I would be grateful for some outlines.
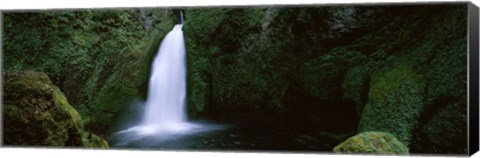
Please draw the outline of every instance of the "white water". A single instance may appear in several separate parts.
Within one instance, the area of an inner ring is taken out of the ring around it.
[[[151,75],[149,81],[149,85],[144,117],[141,124],[126,130],[117,133],[134,132],[142,135],[163,134],[175,134],[188,132],[193,130],[197,130],[202,127],[198,124],[188,123],[185,109],[186,103],[186,54],[182,29],[183,25],[177,24],[164,38],[160,46],[157,54],[153,61]]]
[[[185,102],[186,100],[186,55],[183,36],[182,25],[175,25],[172,31],[167,34],[162,42],[156,57],[153,62],[151,74],[149,82],[148,98],[147,98],[145,115],[143,123],[144,126],[152,126],[161,130],[181,130],[185,127],[183,125],[186,120]]]
[[[176,25],[172,31],[166,35],[159,48],[159,50],[153,62],[151,69],[151,75],[149,81],[148,96],[146,104],[146,110],[143,125],[161,125],[167,123],[175,123],[182,122],[186,119],[184,109],[185,105],[186,89],[185,83],[186,79],[185,49],[184,45],[182,29],[182,25]]]

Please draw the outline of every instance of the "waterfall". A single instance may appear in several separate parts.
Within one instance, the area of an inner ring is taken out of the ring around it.
[[[145,104],[145,111],[142,121],[138,125],[114,133],[115,136],[123,135],[120,142],[125,143],[138,140],[145,136],[158,135],[168,135],[168,137],[174,135],[192,133],[204,131],[224,129],[226,126],[218,125],[214,125],[203,122],[191,122],[187,121],[186,106],[186,53],[183,32],[183,14],[181,11],[181,24],[175,25],[173,29],[165,36],[153,61],[149,80],[148,95]]]
[[[185,108],[186,106],[186,53],[182,28],[184,24],[177,24],[164,38],[155,57],[153,62],[150,76],[147,100],[145,104],[145,113],[142,121],[140,125],[116,133],[118,134],[130,132],[135,132],[142,135],[163,134],[175,134],[188,132],[203,127],[198,124],[188,122]]]
[[[151,74],[149,82],[148,97],[147,96],[145,116],[143,124],[147,126],[158,126],[161,128],[165,127],[166,128],[178,124],[180,124],[186,121],[185,100],[186,102],[186,55],[182,29],[182,25],[179,24],[174,27],[172,31],[167,34],[162,42],[158,52],[153,62]]]

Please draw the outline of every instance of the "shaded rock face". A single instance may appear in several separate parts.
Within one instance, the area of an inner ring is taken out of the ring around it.
[[[378,7],[359,7],[279,8],[217,9],[187,10],[188,20],[185,24],[185,35],[189,66],[189,111],[196,116],[204,116],[216,120],[227,120],[253,122],[269,117],[276,122],[286,123],[290,120],[297,124],[309,122],[312,130],[337,132],[353,131],[357,132],[376,131],[388,132],[413,151],[425,153],[465,153],[466,145],[466,94],[467,58],[466,39],[467,17],[465,4],[452,5],[422,5]],[[458,142],[455,148],[444,142]],[[342,126],[346,128],[333,127]]]
[[[359,132],[376,130],[387,132],[392,134],[410,148],[411,153],[466,153],[467,145],[467,121],[466,116],[467,112],[466,95],[467,58],[466,39],[466,6],[458,6],[450,8],[443,6],[431,9],[429,13],[419,10],[418,13],[424,12],[426,16],[418,16],[418,21],[412,24],[415,28],[404,29],[403,32],[422,36],[401,36],[388,43],[396,43],[400,46],[391,45],[386,47],[381,45],[371,56],[385,58],[377,62],[376,66],[370,66],[369,80],[367,97],[358,129]],[[380,44],[375,42],[372,46]],[[383,31],[389,33],[388,29]],[[384,36],[380,34],[376,37]],[[361,66],[367,68],[369,66]]]
[[[335,147],[332,151],[339,153],[360,153],[381,154],[389,154],[404,155],[408,154],[408,148],[391,134],[382,132],[364,132],[349,138],[345,141]]]
[[[420,118],[420,128],[417,128],[412,139],[412,145],[411,152],[432,153],[446,152],[447,153],[467,153],[466,143],[468,143],[466,121],[467,123],[467,112],[465,107],[466,103],[459,101],[455,103],[446,103],[442,106],[435,110],[426,114]]]
[[[95,135],[92,139],[87,138],[84,131],[81,117],[77,111],[69,104],[67,99],[61,90],[52,84],[47,74],[39,72],[27,71],[21,72],[8,72],[4,74],[4,103],[3,107],[4,117],[4,125],[3,123],[4,135],[3,137],[5,145],[15,145],[54,146],[78,146],[102,148],[108,148],[108,143],[102,138]]]
[[[79,114],[68,103],[63,94],[59,89],[52,85],[51,81],[45,73],[29,72],[13,72],[4,74],[4,141],[5,145],[33,145],[64,146],[81,146],[83,129]]]
[[[311,106],[317,109],[309,111],[320,111],[320,109],[343,109],[349,114],[352,109],[356,109],[351,100],[342,99],[342,82],[349,65],[359,64],[365,57],[358,52],[338,53],[331,55],[325,55],[331,46],[345,43],[354,37],[351,33],[357,30],[361,30],[362,34],[370,32],[373,28],[380,27],[386,16],[375,18],[383,13],[383,9],[375,7],[307,7],[303,8],[287,7],[260,8],[230,9],[188,9],[186,13],[187,19],[184,28],[188,59],[189,79],[188,83],[189,109],[191,116],[207,116],[216,120],[247,122],[257,122],[263,119],[278,120],[287,113],[292,114],[307,111]],[[349,124],[355,128],[358,121],[358,116],[351,116]],[[303,115],[317,120],[318,113]],[[349,103],[344,105],[336,105],[331,103]],[[315,103],[303,100],[313,100],[320,101]],[[309,102],[304,105],[298,102]]]

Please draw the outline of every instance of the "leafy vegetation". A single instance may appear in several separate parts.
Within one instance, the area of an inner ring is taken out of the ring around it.
[[[121,108],[129,104],[133,98],[146,98],[145,88],[148,83],[149,70],[149,62],[155,54],[149,53],[149,49],[153,49],[159,42],[152,39],[163,37],[174,21],[167,18],[157,19],[154,24],[159,24],[152,29],[145,26],[142,18],[144,14],[161,17],[168,10],[158,9],[143,10],[125,9],[123,10],[92,10],[70,11],[54,11],[18,13],[6,13],[4,25],[4,67],[6,71],[19,70],[30,70],[46,72],[52,80],[54,84],[64,91],[71,104],[78,109],[87,128],[97,133],[106,134],[111,123],[115,118]]]

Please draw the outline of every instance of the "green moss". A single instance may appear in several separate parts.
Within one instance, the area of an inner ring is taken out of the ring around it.
[[[343,98],[350,100],[352,100],[356,105],[356,109],[359,114],[361,113],[367,100],[368,94],[369,84],[370,78],[374,64],[373,62],[368,62],[365,64],[361,64],[358,66],[353,67],[349,69],[346,73],[344,81],[342,85],[343,94]]]
[[[209,79],[211,78],[211,70],[209,66],[210,59],[208,54],[217,54],[219,51],[217,46],[203,47],[212,40],[212,35],[215,34],[217,29],[226,17],[227,9],[188,9],[185,13],[186,20],[184,26],[185,40],[187,56],[187,96],[188,109],[189,115],[195,117],[204,112],[204,107],[211,101],[209,92],[208,92],[211,87]],[[210,27],[203,27],[208,26]]]
[[[120,109],[125,109],[135,98],[146,99],[151,63],[157,52],[161,40],[171,28],[174,24],[170,21],[164,21],[154,28],[152,34],[143,39],[136,44],[126,46],[121,50],[119,55],[114,58],[109,59],[104,55],[105,60],[101,60],[97,64],[94,73],[88,81],[85,90],[88,94],[88,109],[84,111],[84,121],[89,129],[96,133],[105,133],[109,130],[111,126],[121,114],[126,114]],[[123,64],[113,64],[118,62]]]
[[[389,65],[383,67],[375,72],[374,73],[371,80],[371,86],[368,95],[368,100],[362,114],[358,129],[359,132],[370,131],[384,131],[392,134],[406,145],[408,146],[410,143],[413,128],[417,125],[417,121],[424,107],[423,100],[423,96],[425,85],[423,77],[416,72],[409,58],[397,58]]]
[[[77,111],[71,106],[69,105],[68,101],[65,96],[60,90],[58,87],[54,86],[53,97],[56,107],[60,110],[65,112],[72,117],[74,124],[80,125],[79,126],[79,128],[82,129],[83,127],[81,121],[81,117]]]
[[[4,90],[5,94],[4,107],[5,130],[4,141],[6,145],[38,145],[61,146],[81,146],[81,136],[83,132],[80,115],[71,107],[63,94],[59,89],[52,85],[48,77],[45,73],[40,73],[28,71],[26,72],[10,72],[5,74]]]
[[[249,119],[243,116],[253,111],[266,114],[281,111],[284,106],[281,100],[288,86],[285,80],[286,76],[286,66],[282,63],[281,68],[275,69],[278,60],[283,60],[279,57],[275,57],[274,52],[270,52],[264,49],[260,29],[264,11],[258,8],[246,9],[192,9],[186,11],[187,20],[184,27],[185,38],[187,52],[188,72],[188,96],[189,113],[194,116],[204,115],[221,120]],[[262,58],[267,60],[258,60]]]
[[[353,100],[359,109],[367,105],[369,110],[365,109],[359,127],[359,131],[377,130],[390,132],[416,152],[426,152],[430,153],[444,151],[462,153],[467,146],[450,148],[438,142],[457,142],[464,139],[456,139],[452,137],[465,137],[464,129],[465,123],[461,123],[466,113],[461,109],[467,106],[461,101],[466,99],[466,46],[467,42],[465,38],[466,30],[466,10],[464,4],[452,8],[440,7],[431,10],[428,14],[426,10],[415,10],[423,13],[408,17],[397,17],[376,32],[364,36],[347,45],[339,47],[353,51],[358,51],[368,56],[368,62],[357,65],[349,69],[342,86],[344,98]],[[458,109],[449,116],[443,114],[435,114],[446,109]],[[421,74],[418,80],[408,76],[408,74]],[[401,80],[410,80],[411,84]],[[422,92],[410,92],[410,90],[420,91]],[[400,77],[403,72],[406,77]],[[383,79],[379,79],[383,72]],[[450,119],[437,119],[439,118],[452,118]],[[372,80],[377,77],[377,81]]]
[[[83,146],[87,148],[95,148],[108,149],[109,147],[109,145],[107,141],[100,137],[94,134],[91,134],[91,138],[89,133],[85,133],[83,136],[82,143],[83,141]]]
[[[466,154],[468,151],[467,143],[468,145],[467,128],[467,112],[465,107],[466,103],[461,101],[454,103],[448,103],[448,100],[443,100],[444,103],[437,104],[437,106],[443,105],[437,110],[435,110],[428,114],[425,114],[421,120],[425,122],[423,122],[415,133],[415,136],[412,141],[412,144],[416,144],[411,149],[412,152],[424,153],[459,153]]]
[[[4,118],[4,141],[5,145],[30,145],[61,146],[88,146],[92,144],[85,145],[84,141],[82,137],[85,133],[83,129],[82,119],[80,115],[69,103],[62,91],[57,87],[53,85],[46,74],[37,72],[27,71],[23,72],[8,72],[4,74],[5,79],[4,86],[5,97],[3,109],[5,113]],[[93,147],[105,147],[106,141],[102,140],[100,137],[96,136],[92,143],[101,144]]]
[[[88,125],[92,127],[92,131],[99,132],[107,131],[111,124],[114,120],[114,115],[118,113],[121,108],[129,104],[131,100],[138,96],[138,91],[134,87],[130,87],[120,76],[112,75],[106,82],[104,86],[101,88],[96,97],[97,98],[93,104],[92,115],[91,121]]]
[[[363,55],[359,52],[351,51],[341,47],[332,50],[318,58],[312,60],[305,63],[301,70],[301,76],[303,76],[301,80],[301,85],[304,90],[309,94],[313,96],[321,98],[323,100],[340,99],[342,96],[342,84],[344,81],[350,83],[355,82],[355,80],[360,80],[363,78],[347,78],[350,79],[356,79],[352,81],[345,78],[347,71],[350,66],[358,65],[366,62],[367,57]]]
[[[58,86],[65,94],[71,105],[77,109],[84,118],[83,122],[88,126],[93,120],[91,116],[93,111],[98,115],[115,115],[123,105],[128,104],[128,100],[136,97],[145,98],[151,60],[153,55],[149,51],[158,48],[159,43],[151,44],[153,38],[163,38],[162,33],[171,30],[157,29],[172,24],[172,20],[164,15],[166,9],[158,9],[152,8],[147,11],[147,16],[154,20],[151,24],[155,30],[144,27],[146,23],[142,17],[142,13],[138,9],[102,10],[63,11],[52,11],[25,13],[18,13],[12,12],[5,15],[6,32],[4,32],[5,41],[10,47],[5,50],[5,70],[32,70],[46,72],[54,84]],[[95,132],[105,134],[109,128],[108,123],[101,123],[108,126],[95,128]],[[117,107],[112,104],[105,104],[111,100],[114,104],[116,99],[124,102]],[[103,111],[105,107],[96,107],[96,105],[106,106],[113,111]],[[115,90],[106,94],[104,90]],[[112,99],[115,97],[123,97],[125,98]],[[112,121],[112,117],[105,122]],[[167,11],[168,15],[172,13]]]
[[[77,111],[68,103],[68,101],[65,96],[60,90],[58,87],[54,86],[53,99],[57,109],[68,116],[67,121],[64,122],[69,134],[68,142],[67,144],[77,145],[78,147],[83,131],[83,123],[81,117]]]
[[[380,132],[364,132],[349,138],[340,144],[334,147],[333,151],[337,153],[347,153],[366,154],[364,153],[373,154],[387,154],[404,155],[408,155],[408,148],[404,145],[392,135],[388,133]]]

